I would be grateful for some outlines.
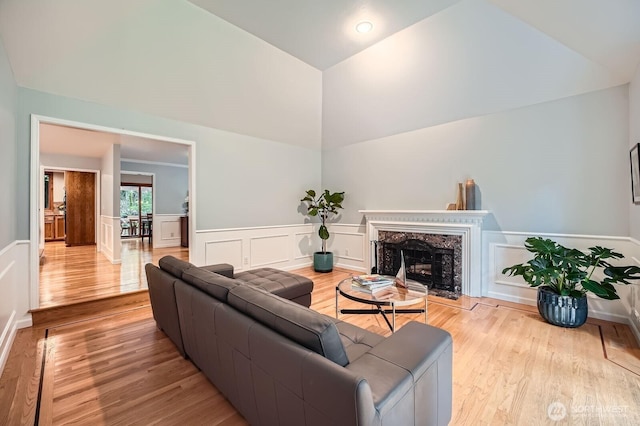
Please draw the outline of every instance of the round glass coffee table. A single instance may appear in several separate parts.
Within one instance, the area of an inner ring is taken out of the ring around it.
[[[336,318],[339,318],[339,314],[381,314],[393,333],[395,330],[395,324],[396,314],[401,313],[424,313],[425,325],[427,322],[427,315],[428,311],[427,300],[428,290],[426,286],[414,280],[407,280],[408,289],[400,287],[395,284],[373,293],[365,292],[352,288],[352,276],[341,281],[336,287]],[[364,304],[371,305],[370,309],[339,309],[339,296]],[[403,307],[420,304],[424,303],[424,308],[414,308],[408,309]],[[391,314],[391,322],[387,315],[387,314]]]

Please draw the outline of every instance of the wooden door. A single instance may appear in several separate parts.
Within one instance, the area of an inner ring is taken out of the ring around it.
[[[95,174],[90,172],[75,172],[65,171],[65,178],[66,210],[66,236],[65,240],[67,246],[86,245],[96,244],[95,227]]]

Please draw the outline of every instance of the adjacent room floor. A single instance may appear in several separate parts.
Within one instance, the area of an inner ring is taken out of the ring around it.
[[[146,289],[147,285],[144,265],[149,262],[157,263],[162,256],[171,255],[188,261],[188,248],[176,247],[153,249],[147,240],[133,239],[122,239],[121,264],[112,264],[103,254],[96,252],[96,245],[66,247],[64,241],[46,242],[44,252],[44,260],[40,266],[40,309],[98,299]]]

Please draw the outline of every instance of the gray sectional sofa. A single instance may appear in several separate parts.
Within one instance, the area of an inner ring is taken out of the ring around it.
[[[412,321],[387,338],[309,309],[309,303],[295,303],[288,299],[300,301],[309,285],[304,277],[277,271],[253,271],[245,276],[247,283],[234,274],[230,265],[198,267],[174,258],[166,257],[159,262],[160,268],[148,263],[146,267],[152,308],[157,324],[173,341],[180,340],[179,351],[193,362],[252,425],[447,425],[451,417],[452,379],[452,338],[445,330]],[[277,272],[288,284],[268,283]]]

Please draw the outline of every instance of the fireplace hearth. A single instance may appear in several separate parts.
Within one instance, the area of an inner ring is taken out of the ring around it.
[[[373,272],[389,275],[395,275],[400,267],[402,251],[406,266],[407,278],[417,281],[428,287],[430,294],[456,299],[461,295],[461,237],[457,235],[441,235],[412,232],[379,231],[375,252],[377,256]]]

